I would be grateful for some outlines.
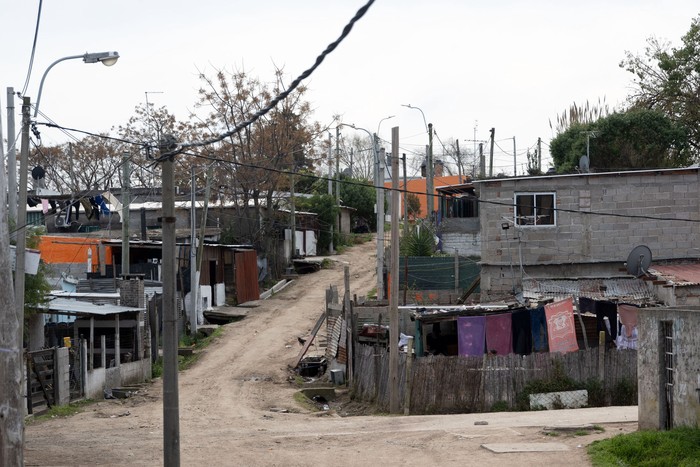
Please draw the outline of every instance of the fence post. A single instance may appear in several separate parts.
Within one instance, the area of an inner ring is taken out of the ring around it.
[[[459,252],[457,248],[455,248],[454,251],[454,276],[455,280],[454,284],[455,288],[455,292],[458,296],[459,294],[459,285],[460,281],[459,274]]]
[[[106,348],[106,335],[102,334],[101,337],[100,341],[101,359],[101,365],[103,369],[107,369],[106,357],[107,359]]]
[[[412,381],[411,375],[412,373],[413,349],[413,337],[409,335],[407,343],[406,364],[405,393],[404,410],[404,415],[409,415],[410,413],[411,387]]]
[[[599,334],[598,359],[598,375],[599,379],[603,384],[605,376],[605,354],[606,340],[606,336],[604,331],[600,331]]]

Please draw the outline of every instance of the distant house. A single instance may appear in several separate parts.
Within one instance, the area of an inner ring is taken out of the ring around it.
[[[670,429],[683,426],[696,428],[700,423],[700,349],[696,330],[700,328],[700,308],[640,308],[638,328],[639,332],[638,355],[639,429]]]
[[[475,181],[480,205],[481,255],[481,292],[483,301],[495,300],[523,291],[526,285],[552,279],[603,278],[630,277],[625,268],[625,263],[632,249],[638,245],[647,245],[652,253],[655,266],[699,257],[700,237],[700,168],[691,168],[508,178]]]
[[[461,184],[436,187],[438,195],[438,235],[440,239],[441,250],[446,253],[452,253],[456,250],[460,256],[481,256],[481,241],[479,217],[479,203],[475,193],[474,184],[470,182]]]

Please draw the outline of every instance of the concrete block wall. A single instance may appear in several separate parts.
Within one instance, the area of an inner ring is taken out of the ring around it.
[[[650,248],[654,259],[684,258],[693,254],[693,248],[700,248],[700,232],[694,223],[679,221],[683,219],[700,220],[700,169],[684,169],[503,179],[478,183],[480,199],[483,203],[480,210],[481,228],[481,258],[484,265],[498,267],[519,264],[522,251],[522,264],[526,271],[532,266],[572,264],[609,264],[612,272],[620,268],[635,245],[644,244]],[[524,226],[515,228],[511,222],[508,230],[502,229],[503,222],[514,219],[514,196],[516,192],[556,193],[556,226]],[[498,277],[493,277],[491,282],[498,287]],[[510,287],[495,292],[506,292]],[[605,217],[599,213],[614,214]]]
[[[673,414],[672,427],[686,426],[695,427],[700,424],[700,345],[697,338],[697,330],[700,326],[700,309],[641,308],[639,317],[638,326],[639,337],[638,344],[638,355],[639,429],[664,429],[664,361],[661,324],[664,320],[672,322],[674,360],[673,385],[672,395],[673,405]]]
[[[460,256],[481,256],[481,239],[479,233],[468,233],[446,232],[442,234],[442,251],[447,254],[453,254],[455,249],[457,249]]]
[[[142,277],[134,276],[127,276],[127,277],[119,280],[120,300],[120,304],[123,306],[127,306],[141,308],[145,308],[145,295],[144,282]]]

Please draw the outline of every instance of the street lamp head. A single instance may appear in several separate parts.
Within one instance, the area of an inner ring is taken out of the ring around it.
[[[95,63],[100,62],[106,66],[111,66],[115,64],[118,60],[120,56],[118,52],[114,51],[110,51],[106,52],[92,53],[87,53],[82,56],[84,63]]]

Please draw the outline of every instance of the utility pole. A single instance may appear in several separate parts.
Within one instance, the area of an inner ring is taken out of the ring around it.
[[[514,169],[514,176],[517,176],[517,161],[516,142],[516,138],[514,135],[513,139],[513,143]]]
[[[329,131],[329,135],[328,164],[328,194],[332,196],[333,194],[333,187],[332,164],[332,137]],[[330,238],[329,253],[334,255],[334,247],[333,243],[334,231],[334,221],[330,227]]]
[[[456,145],[458,172],[459,180],[460,178],[460,183],[462,182],[462,178],[463,172],[462,168],[461,155],[459,145],[459,139],[456,140]]]
[[[213,164],[210,164],[207,169],[206,176],[205,194],[203,203],[202,216],[200,223],[200,231],[197,254],[197,270],[196,283],[199,284],[201,273],[201,266],[204,254],[204,239],[206,235],[206,230],[208,207],[208,203],[210,196],[210,191],[212,176]],[[198,322],[197,321],[197,316],[195,316],[195,320],[191,325],[191,332],[196,335]],[[196,292],[197,303],[199,308],[199,287],[197,287]]]
[[[485,166],[485,158],[483,150],[483,143],[479,143],[479,151],[480,171],[480,178],[485,178],[486,171]]]
[[[174,136],[166,136],[161,141],[161,153],[165,158],[162,163],[162,216],[163,314],[163,409],[164,466],[172,467],[179,467],[180,463],[179,404],[178,383],[178,345],[176,295],[176,240],[174,208],[174,164],[172,152],[176,149],[176,142]]]
[[[490,147],[490,156],[489,173],[489,177],[493,177],[493,158],[494,154],[495,134],[495,128],[491,128],[490,133],[490,140],[491,138]]]
[[[197,310],[197,300],[199,284],[197,280],[197,247],[196,224],[196,181],[195,174],[196,168],[193,164],[191,167],[191,192],[190,225],[191,229],[190,250],[190,300],[189,311],[190,328],[191,332],[196,332]]]
[[[335,174],[336,192],[336,203],[339,209],[340,205],[340,150],[339,146],[340,136],[340,128],[338,125],[336,128],[336,170]]]
[[[25,266],[26,244],[27,205],[28,167],[30,119],[30,97],[23,97],[22,114],[22,124],[20,158],[20,171],[18,209],[16,231],[15,294],[16,311],[18,320],[22,329],[24,325],[25,287]],[[23,349],[23,331],[20,331],[20,343],[19,350]]]
[[[541,137],[538,137],[537,145],[538,163],[538,168],[541,172],[541,162],[542,158],[541,145]]]
[[[7,217],[6,205],[3,201],[0,205],[0,311],[0,361],[0,372],[3,376],[0,380],[0,404],[3,413],[0,419],[0,465],[15,466],[24,466],[23,450],[24,446],[24,410],[22,392],[22,373],[23,364],[21,339],[23,331],[19,314],[12,311],[15,304],[15,297],[13,288],[9,242],[9,227],[6,221]],[[4,194],[7,186],[5,182],[5,172],[0,169],[0,193]],[[9,178],[16,177],[16,170],[9,172]],[[16,209],[16,189],[14,189],[15,197],[14,205]],[[2,145],[2,138],[0,134],[0,145]]]
[[[12,222],[17,220],[17,178],[16,155],[15,130],[14,97],[14,89],[11,87],[7,87],[7,134],[8,148],[7,161],[8,183],[8,192],[9,218]],[[1,145],[3,140],[0,140]]]
[[[426,190],[428,195],[427,200],[428,213],[427,218],[433,223],[434,203],[434,175],[433,152],[433,124],[429,122],[428,127],[429,141],[427,163],[427,175]]]
[[[349,174],[350,178],[353,178],[354,174],[353,168],[353,164],[354,148],[351,147],[350,150],[350,161]]]
[[[130,203],[130,156],[128,152],[124,152],[122,156],[123,181],[122,184],[122,214],[122,253],[121,257],[122,269],[122,276],[128,275],[130,272],[129,235]]]
[[[294,258],[296,254],[296,237],[295,230],[296,232],[295,211],[295,172],[296,164],[294,164],[290,178],[290,185],[291,189],[290,198],[290,212],[291,220],[290,218],[291,232],[291,251],[290,266],[288,270],[290,275],[294,273]]]
[[[377,163],[377,188],[378,186],[377,197],[377,300],[384,300],[384,278],[383,274],[384,266],[384,231],[385,215],[384,211],[385,197],[384,183],[385,161],[385,149],[381,148],[378,152],[379,155]],[[375,147],[379,145],[377,133],[374,133]]]
[[[392,219],[391,228],[391,277],[390,300],[390,324],[388,345],[389,349],[389,377],[390,399],[390,413],[394,414],[399,413],[399,386],[398,381],[399,373],[398,368],[399,364],[398,353],[399,321],[398,310],[399,280],[399,225],[394,218],[399,209],[399,168],[398,159],[399,137],[399,127],[392,127],[392,181],[391,204]]]
[[[403,182],[404,180],[403,189],[404,189],[403,194],[404,228],[404,239],[408,236],[409,231],[408,216],[408,190],[407,185],[406,154],[404,153],[402,154],[403,170]]]

